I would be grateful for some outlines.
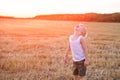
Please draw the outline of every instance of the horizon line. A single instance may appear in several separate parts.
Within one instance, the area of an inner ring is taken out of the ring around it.
[[[92,13],[97,14],[109,14],[120,13],[120,12],[114,12],[108,13],[104,13],[92,12],[89,12],[85,13],[56,13],[48,14],[50,13],[46,14],[40,14],[32,16],[27,17],[29,16],[24,17],[26,16],[22,17],[24,16],[13,16],[5,15],[1,14],[3,15],[0,14],[0,17],[4,17],[13,18],[33,18],[37,16],[48,15],[57,15],[64,14],[62,15],[73,14],[87,14],[91,13],[92,15]]]

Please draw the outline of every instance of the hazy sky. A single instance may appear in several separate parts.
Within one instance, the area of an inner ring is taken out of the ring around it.
[[[86,13],[90,12],[103,13],[109,13],[120,12],[120,0],[0,0],[0,15],[10,16],[21,17],[31,17],[36,15],[45,14],[52,14],[69,13]]]

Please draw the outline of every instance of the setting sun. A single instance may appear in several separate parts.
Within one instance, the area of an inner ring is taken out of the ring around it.
[[[36,15],[45,14],[52,14],[71,13],[69,14],[76,13],[86,13],[90,12],[103,13],[107,13],[120,12],[120,5],[119,7],[120,1],[118,0],[0,0],[0,15],[10,16],[19,17],[32,17]]]

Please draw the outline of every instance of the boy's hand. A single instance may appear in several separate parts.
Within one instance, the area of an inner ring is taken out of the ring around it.
[[[90,64],[88,60],[85,60],[84,65],[84,66],[88,66]]]
[[[67,62],[67,58],[65,56],[64,60],[64,64],[68,63]]]

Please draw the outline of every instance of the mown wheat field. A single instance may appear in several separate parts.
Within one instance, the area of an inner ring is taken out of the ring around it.
[[[66,21],[48,21],[42,20],[22,19],[0,19],[0,80],[73,80],[72,69],[72,60],[69,60],[68,64],[64,66],[63,60],[66,48],[67,48],[68,44],[68,39],[69,35],[73,33],[73,27],[78,24],[80,23],[80,22]],[[86,39],[88,45],[90,65],[87,68],[87,80],[120,80],[120,23],[112,23],[92,22],[81,22],[83,23],[85,24],[88,30],[88,36]]]

